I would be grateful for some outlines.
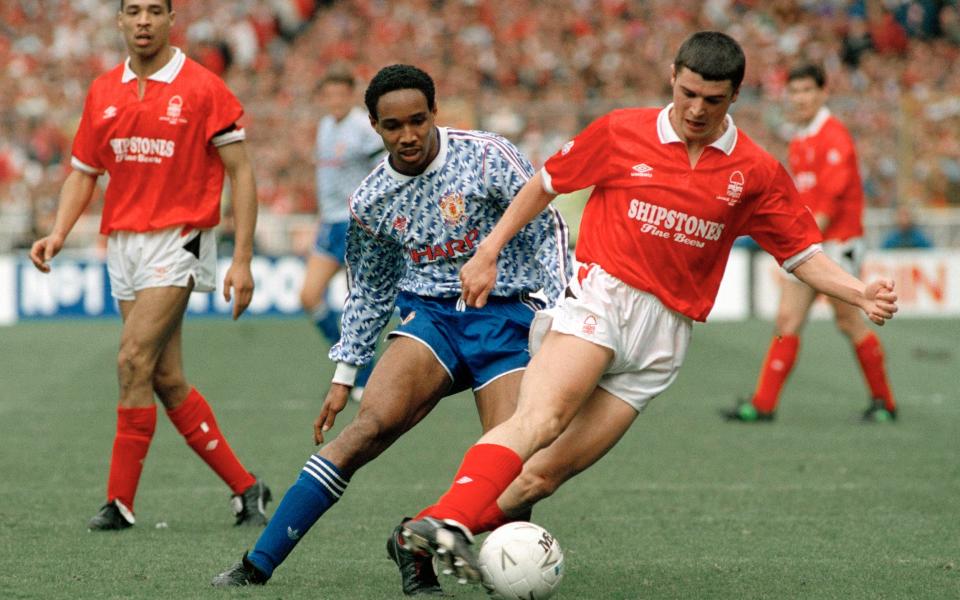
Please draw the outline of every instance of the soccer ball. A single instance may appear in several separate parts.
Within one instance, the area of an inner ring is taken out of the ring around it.
[[[499,527],[486,538],[480,548],[478,559],[483,585],[492,597],[507,600],[544,600],[553,595],[563,576],[564,562],[563,553],[555,537],[538,525],[527,522],[514,522]]]

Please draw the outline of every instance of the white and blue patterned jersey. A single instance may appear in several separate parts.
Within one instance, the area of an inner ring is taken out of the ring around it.
[[[347,238],[346,261],[350,291],[343,311],[341,340],[331,348],[329,356],[334,361],[357,365],[367,364],[373,357],[378,335],[391,316],[397,294],[403,291],[426,297],[454,298],[461,294],[459,270],[474,253],[478,243],[489,234],[519,190],[533,174],[533,167],[514,145],[499,135],[478,131],[438,128],[439,153],[421,175],[406,176],[393,169],[385,157],[353,193],[349,204],[353,217]],[[556,304],[571,275],[567,226],[557,210],[550,205],[505,245],[498,258],[497,281],[491,295],[509,297],[542,290],[550,305]]]
[[[317,204],[322,221],[328,223],[345,222],[350,219],[348,201],[351,194],[382,157],[384,150],[382,140],[372,127],[366,112],[359,108],[353,108],[340,122],[330,115],[323,116],[318,124],[315,145]]]

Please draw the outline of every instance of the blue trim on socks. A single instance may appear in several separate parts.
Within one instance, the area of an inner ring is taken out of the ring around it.
[[[284,561],[300,540],[328,509],[339,500],[349,482],[332,463],[317,455],[312,455],[305,465],[294,485],[287,491],[253,549],[248,555],[248,560],[269,578],[274,570]]]

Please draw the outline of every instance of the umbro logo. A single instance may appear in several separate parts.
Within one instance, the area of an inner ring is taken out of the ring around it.
[[[461,485],[471,483],[475,480],[468,476],[464,476],[454,482]]]
[[[640,163],[632,167],[631,177],[645,177],[649,178],[653,176],[653,168],[645,163]]]
[[[111,105],[104,110],[102,118],[105,120],[113,118],[117,116],[118,111],[117,107]]]
[[[289,526],[287,528],[287,536],[290,540],[294,541],[298,540],[301,536],[299,530],[293,528]]]

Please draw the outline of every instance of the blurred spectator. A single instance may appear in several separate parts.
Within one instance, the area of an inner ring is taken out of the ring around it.
[[[895,217],[897,227],[885,237],[882,243],[882,248],[887,249],[910,248],[932,248],[933,244],[915,221],[913,212],[907,204],[900,204],[897,209]]]
[[[933,204],[960,205],[960,13],[955,0],[705,0],[542,0],[524,3],[509,0],[242,0],[178,0],[174,43],[226,79],[246,108],[245,120],[265,214],[287,215],[313,213],[311,147],[316,112],[311,90],[330,64],[342,60],[358,74],[360,85],[381,67],[394,62],[414,63],[433,73],[445,101],[439,108],[445,121],[465,128],[488,128],[511,138],[538,163],[595,117],[619,106],[660,105],[669,95],[663,83],[673,48],[694,29],[720,28],[739,40],[747,53],[747,74],[732,116],[752,137],[782,159],[786,145],[778,129],[785,77],[784,66],[807,58],[825,64],[832,85],[834,113],[848,125],[860,148],[868,206],[892,206],[899,201],[897,178],[915,179]],[[49,189],[58,188],[86,89],[93,77],[121,60],[121,41],[113,26],[117,3],[100,0],[49,0],[58,10],[45,10],[38,0],[3,0],[0,11],[0,236],[17,227],[22,235],[50,217]]]

